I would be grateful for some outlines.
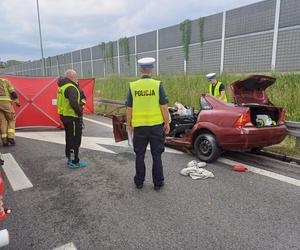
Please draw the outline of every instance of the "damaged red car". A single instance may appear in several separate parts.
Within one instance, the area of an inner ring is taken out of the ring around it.
[[[276,79],[269,76],[259,75],[253,75],[243,80],[239,80],[231,84],[233,103],[225,103],[208,94],[203,94],[199,99],[200,109],[197,111],[192,108],[185,115],[179,114],[175,108],[169,108],[171,120],[170,125],[170,132],[166,137],[165,144],[180,147],[184,147],[192,150],[200,160],[208,162],[213,162],[225,151],[258,151],[264,147],[280,143],[287,136],[287,128],[285,124],[285,112],[283,108],[274,106],[267,96],[266,89],[274,83]],[[113,124],[114,134],[116,142],[127,139],[125,114],[113,115]]]

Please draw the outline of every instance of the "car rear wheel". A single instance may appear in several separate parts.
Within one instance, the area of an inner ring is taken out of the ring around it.
[[[207,162],[212,162],[216,160],[220,155],[221,154],[221,150],[214,135],[207,133],[203,134],[200,134],[196,139],[194,143],[194,149],[197,156],[200,160]]]
[[[261,147],[258,147],[250,149],[250,152],[253,153],[258,153],[264,148]]]

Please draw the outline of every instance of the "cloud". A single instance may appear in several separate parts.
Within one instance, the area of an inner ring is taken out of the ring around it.
[[[219,0],[202,1],[196,0],[153,0],[146,3],[136,0],[62,0],[58,1],[48,0],[39,0],[44,48],[45,57],[51,56],[98,44],[104,41],[116,40],[121,37],[135,35],[177,24],[186,18],[193,19],[204,16],[213,14],[236,7],[255,2],[255,0],[229,0],[225,1]],[[39,36],[37,17],[36,1],[10,0],[0,0],[0,7],[1,11],[0,20],[0,28],[1,32],[0,41],[0,57],[5,60],[12,59],[22,59],[31,60],[39,57],[40,53]]]

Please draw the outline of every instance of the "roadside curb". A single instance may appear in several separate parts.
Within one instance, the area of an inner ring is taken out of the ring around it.
[[[300,164],[300,158],[289,156],[273,152],[264,150],[262,150],[257,154],[261,155],[277,159],[278,160],[286,162],[297,162],[295,163]]]

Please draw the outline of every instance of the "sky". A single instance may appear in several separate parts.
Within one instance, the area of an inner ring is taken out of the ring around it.
[[[44,57],[52,56],[96,45],[102,42],[114,41],[122,37],[128,37],[144,33],[177,24],[186,19],[196,19],[200,17],[215,14],[223,11],[241,7],[253,3],[258,2],[258,0],[212,0],[206,1],[202,0],[151,0],[147,1],[135,0],[39,0],[44,52]],[[5,61],[14,59],[23,61],[39,59],[41,57],[37,14],[36,0],[0,0],[0,61]]]

